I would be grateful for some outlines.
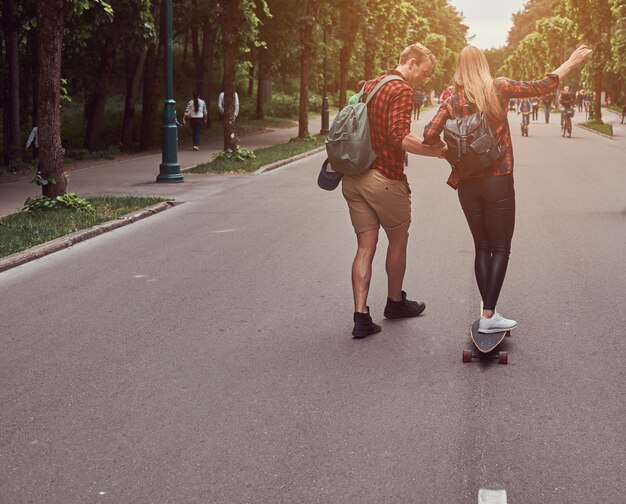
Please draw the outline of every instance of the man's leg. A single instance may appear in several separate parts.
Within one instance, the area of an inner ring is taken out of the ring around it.
[[[394,301],[398,301],[402,300],[402,286],[406,268],[409,223],[406,224],[392,230],[386,230],[387,237],[389,242],[387,251],[386,262],[386,271],[388,278],[388,298]]]
[[[364,313],[368,313],[367,305],[367,301],[372,273],[372,263],[376,250],[379,232],[378,228],[373,230],[357,233],[357,250],[352,267],[352,283],[355,308],[354,312]]]

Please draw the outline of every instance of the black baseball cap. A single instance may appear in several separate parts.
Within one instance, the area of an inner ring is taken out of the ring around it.
[[[328,159],[326,159],[323,164],[320,172],[318,178],[318,186],[323,189],[329,191],[336,189],[343,175],[342,173],[337,172],[333,171]]]

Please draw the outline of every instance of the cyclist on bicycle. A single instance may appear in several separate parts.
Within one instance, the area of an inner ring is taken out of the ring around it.
[[[561,114],[561,125],[562,127],[565,119],[565,115],[567,114],[568,110],[572,109],[572,106],[574,102],[574,97],[570,90],[569,86],[565,86],[559,97],[560,103],[562,109]]]

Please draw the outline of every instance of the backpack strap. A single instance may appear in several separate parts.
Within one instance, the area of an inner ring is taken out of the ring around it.
[[[379,89],[385,84],[391,81],[395,80],[399,80],[403,81],[405,80],[401,77],[397,75],[389,75],[380,80],[380,81],[375,87],[367,96],[364,103],[368,104],[369,102]]]

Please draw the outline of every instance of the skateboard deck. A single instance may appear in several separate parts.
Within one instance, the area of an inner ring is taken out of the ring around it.
[[[508,360],[508,352],[500,351],[496,355],[494,351],[506,336],[510,336],[510,331],[506,331],[494,333],[478,333],[479,321],[477,320],[470,326],[470,336],[474,345],[479,352],[478,354],[470,350],[463,351],[463,362],[471,362],[472,358],[483,357],[497,359],[502,364],[507,364]]]

